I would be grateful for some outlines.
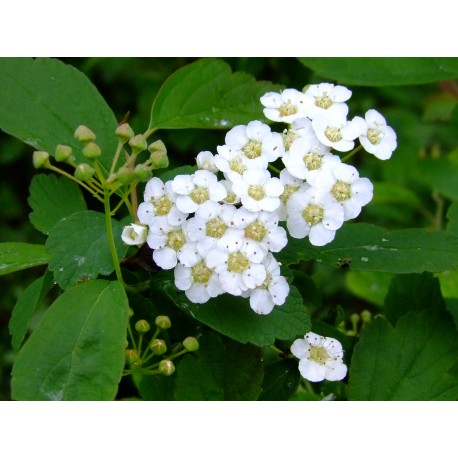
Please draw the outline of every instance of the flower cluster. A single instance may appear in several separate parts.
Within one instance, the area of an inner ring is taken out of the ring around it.
[[[267,119],[288,124],[282,133],[272,131],[270,126],[258,120],[233,127],[226,135],[224,145],[218,146],[216,155],[206,150],[197,155],[198,170],[193,175],[179,175],[166,182],[154,176],[146,185],[143,202],[138,207],[138,224],[124,229],[123,240],[130,245],[141,244],[144,239],[153,250],[153,259],[162,269],[174,269],[175,284],[193,303],[203,303],[223,293],[249,298],[251,309],[260,314],[269,314],[275,306],[284,304],[290,289],[274,256],[287,244],[287,232],[279,223],[284,221],[291,237],[302,238],[308,236],[311,244],[321,246],[333,241],[336,232],[346,220],[355,218],[372,198],[373,186],[367,178],[361,178],[356,168],[343,162],[339,156],[330,151],[347,152],[353,149],[357,138],[367,151],[381,159],[387,159],[396,146],[396,135],[378,112],[369,109],[365,118],[357,117],[347,121],[348,107],[346,103],[352,92],[343,86],[323,83],[309,86],[303,92],[289,88],[280,93],[268,93],[260,98]],[[285,165],[280,171],[277,164]]]

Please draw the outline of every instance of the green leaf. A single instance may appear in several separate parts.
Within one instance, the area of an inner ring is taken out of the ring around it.
[[[74,287],[63,293],[50,307],[35,330],[19,352],[13,367],[12,382],[12,397],[16,400],[111,400],[115,398],[125,361],[124,352],[128,314],[128,301],[124,290],[120,283],[101,280],[95,280]]]
[[[33,244],[20,242],[7,242],[3,243],[0,243],[0,275],[2,275],[21,270],[49,263],[48,262],[50,257],[46,250],[44,245]]]
[[[384,306],[385,316],[394,324],[402,316],[410,311],[418,312],[431,309],[441,310],[445,310],[445,303],[442,296],[440,288],[439,280],[430,273],[425,272],[421,274],[412,274],[398,275],[393,278],[387,295],[385,299]]]
[[[310,330],[311,326],[309,314],[300,294],[294,286],[290,286],[291,291],[284,305],[275,307],[269,315],[258,315],[250,307],[248,299],[232,296],[225,294],[210,300],[205,304],[199,305],[191,303],[181,291],[177,289],[171,280],[163,282],[162,289],[180,309],[188,313],[196,319],[223,334],[242,343],[251,343],[260,347],[273,344],[276,339],[287,340],[304,334]]]
[[[451,232],[440,231],[432,232],[418,228],[395,230],[389,230],[376,226],[364,223],[351,223],[345,225],[337,231],[335,240],[329,244],[322,247],[318,247],[311,245],[308,239],[297,239],[289,238],[288,245],[276,256],[286,264],[292,264],[302,260],[315,260],[334,267],[339,267],[343,259],[350,261],[349,267],[351,270],[374,271],[396,273],[420,273],[424,271],[437,272],[458,269],[458,235]]]
[[[160,129],[204,128],[213,129],[226,129],[239,124],[245,124],[256,119],[264,119],[263,108],[259,98],[267,92],[280,90],[280,86],[267,82],[256,82],[251,75],[239,72],[232,73],[229,65],[222,60],[212,58],[199,60],[180,69],[169,77],[161,88],[153,104],[149,128]]]
[[[341,84],[368,86],[381,86],[415,84],[423,84],[454,79],[458,78],[458,59],[452,58],[429,57],[425,58],[388,58],[344,57],[322,58],[306,57],[299,59],[302,64],[310,68],[322,77],[335,81]]]
[[[458,395],[458,380],[447,373],[457,361],[457,334],[451,316],[445,312],[424,311],[420,313],[410,312],[399,319],[395,328],[384,318],[378,317],[362,332],[359,342],[355,345],[350,372],[349,385],[349,400],[395,400],[399,401],[430,400],[455,400]]]
[[[259,398],[260,401],[286,401],[294,394],[298,387],[300,382],[300,374],[298,368],[298,361],[288,358],[271,363],[266,366],[262,387],[262,392]]]
[[[30,322],[35,311],[43,299],[53,286],[53,275],[48,271],[46,271],[45,275],[37,279],[26,288],[19,298],[13,310],[9,325],[9,330],[12,337],[12,347],[14,351],[17,351],[20,347],[25,337],[29,327]]]
[[[234,401],[249,400],[256,400],[261,392],[261,385],[263,374],[263,370],[261,350],[251,345],[245,345],[232,341],[212,332],[204,334],[200,340],[200,349],[195,353],[186,355],[177,366],[176,389],[176,400],[230,400]]]
[[[80,189],[77,184],[63,177],[57,177],[53,175],[40,174],[33,177],[29,190],[30,194],[28,202],[33,211],[29,214],[29,219],[36,229],[46,234],[63,218],[79,211],[82,211],[87,209],[83,196]]]
[[[346,285],[350,292],[356,296],[376,305],[382,306],[389,288],[389,284],[393,276],[391,273],[378,272],[350,271],[346,276]]]
[[[63,219],[54,226],[46,243],[46,247],[50,254],[49,269],[54,272],[55,279],[64,290],[80,281],[86,281],[94,278],[99,274],[108,275],[115,270],[108,243],[105,224],[105,214],[89,210],[75,213]],[[121,239],[122,223],[112,219],[114,238],[119,260],[127,253],[127,246],[124,246]]]
[[[72,147],[77,162],[87,162],[81,152],[82,146],[73,136],[75,129],[82,124],[87,126],[97,134],[97,141],[103,152],[99,162],[108,170],[118,143],[114,133],[118,124],[113,113],[95,87],[84,74],[73,67],[56,59],[42,58],[35,59],[27,58],[2,58],[0,64],[0,128],[7,133],[18,138],[36,149],[46,151],[53,155],[57,144],[65,144]]]

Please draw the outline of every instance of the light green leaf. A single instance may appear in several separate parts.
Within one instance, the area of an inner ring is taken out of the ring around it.
[[[268,91],[278,91],[281,87],[268,82],[257,82],[251,75],[239,72],[232,73],[229,65],[222,60],[211,58],[199,60],[180,69],[168,78],[160,90],[153,104],[149,128],[160,129],[200,128],[217,129],[226,129],[239,124],[245,124],[256,119],[264,120],[263,107],[258,99]]]
[[[99,274],[108,275],[115,269],[109,248],[105,224],[105,214],[89,210],[72,214],[68,218],[64,218],[54,226],[46,243],[46,247],[50,254],[49,269],[54,272],[55,279],[64,290],[80,281],[85,281],[95,278]],[[119,259],[122,259],[128,248],[121,241],[122,223],[112,220],[115,243]]]
[[[428,57],[417,58],[401,57],[397,58],[339,57],[325,58],[305,57],[299,59],[302,64],[310,68],[322,77],[342,84],[368,86],[381,86],[415,84],[423,84],[454,79],[458,78],[458,59],[454,58]]]
[[[79,211],[83,211],[87,209],[83,196],[80,189],[77,184],[63,177],[57,177],[54,175],[40,174],[33,177],[29,190],[30,194],[28,202],[33,211],[30,213],[29,218],[34,227],[45,234],[49,234],[50,229],[63,218]]]
[[[95,280],[74,287],[63,293],[47,310],[40,323],[19,352],[13,367],[12,382],[12,397],[16,400],[111,400],[115,398],[125,361],[124,352],[128,314],[128,301],[124,290],[120,283],[101,280]]]
[[[300,374],[298,368],[298,361],[288,358],[268,364],[265,368],[265,372],[262,384],[262,392],[259,398],[260,401],[285,401],[289,399],[298,388],[300,381]]]
[[[0,128],[7,133],[16,137],[38,150],[44,150],[53,155],[57,144],[65,144],[72,147],[77,162],[86,161],[81,152],[82,146],[73,136],[75,129],[83,123],[96,133],[97,141],[103,152],[99,162],[108,170],[118,143],[114,134],[117,124],[115,116],[95,87],[84,74],[73,67],[56,59],[42,58],[35,59],[27,58],[1,58],[0,66]]]
[[[49,263],[48,262],[50,257],[46,250],[44,245],[16,242],[6,242],[4,243],[0,243],[0,275],[2,275],[21,270]]]
[[[349,383],[349,400],[395,400],[399,401],[456,400],[458,393],[458,380],[448,373],[457,362],[457,336],[454,323],[450,315],[445,312],[425,311],[421,313],[410,312],[399,319],[395,328],[384,318],[378,316],[362,333],[359,341],[355,347],[351,365]]]

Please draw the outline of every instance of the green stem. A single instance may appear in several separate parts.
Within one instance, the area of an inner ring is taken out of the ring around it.
[[[341,159],[341,162],[345,162],[347,161],[363,148],[362,145],[360,145],[357,147]]]

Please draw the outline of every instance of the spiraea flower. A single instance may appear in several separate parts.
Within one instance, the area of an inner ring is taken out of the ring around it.
[[[347,375],[347,367],[343,362],[343,351],[341,343],[337,340],[333,338],[321,336],[312,332],[308,332],[303,339],[298,339],[294,341],[291,347],[292,354],[299,359],[299,371],[304,379],[314,382],[319,382],[324,380],[335,381],[341,380]]]
[[[269,92],[262,96],[260,100],[265,109],[263,110],[265,117],[273,121],[288,123],[292,123],[296,119],[307,116],[304,111],[304,100],[305,96],[302,92],[295,89],[286,89],[280,93],[273,92]]]
[[[136,224],[132,223],[131,225],[124,227],[122,232],[121,237],[124,243],[128,245],[142,245],[146,240],[148,230],[146,226],[140,224]]]

